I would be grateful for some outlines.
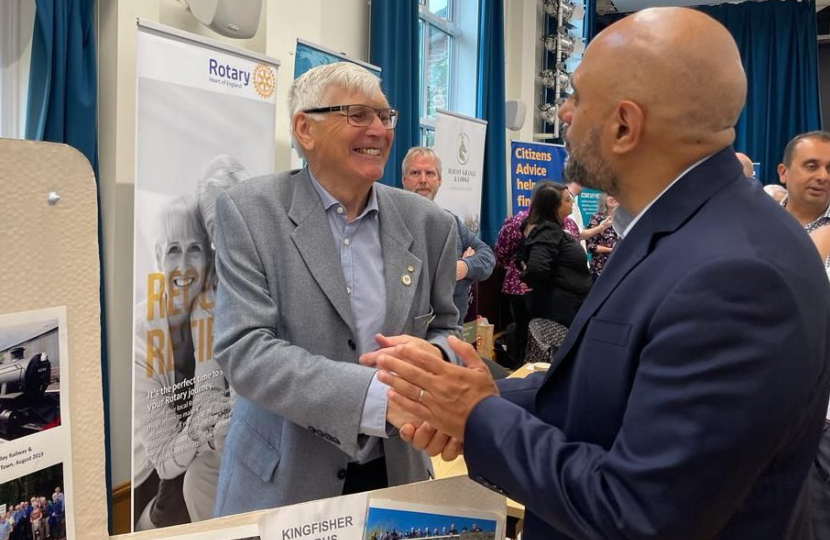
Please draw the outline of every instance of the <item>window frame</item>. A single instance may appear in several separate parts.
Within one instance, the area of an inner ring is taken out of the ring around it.
[[[30,0],[1,0],[0,5],[0,136],[10,138],[23,138],[25,134],[25,112],[27,96],[32,37],[35,11],[34,2]]]

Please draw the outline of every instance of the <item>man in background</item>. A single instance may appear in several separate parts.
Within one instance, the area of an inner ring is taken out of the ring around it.
[[[830,132],[814,131],[795,136],[785,148],[782,161],[778,168],[779,178],[782,184],[787,185],[787,195],[781,203],[787,211],[795,217],[814,241],[827,267],[830,262],[825,244],[822,240],[827,234],[830,223]],[[810,509],[814,538],[820,540],[830,537],[830,405],[829,403],[820,444],[808,477],[810,492]],[[826,288],[816,292],[827,292]]]
[[[495,257],[491,248],[468,229],[459,217],[451,213],[456,222],[457,234],[456,250],[458,259],[456,265],[456,282],[452,300],[459,312],[458,325],[463,325],[468,311],[472,283],[488,279],[495,266]],[[402,170],[402,183],[405,190],[416,193],[434,201],[442,182],[442,169],[440,157],[434,149],[423,147],[412,147],[403,159]]]
[[[754,166],[750,157],[745,154],[740,152],[736,152],[736,156],[741,163],[744,176],[750,179],[755,179]]]

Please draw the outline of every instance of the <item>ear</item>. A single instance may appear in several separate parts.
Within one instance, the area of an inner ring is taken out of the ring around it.
[[[297,141],[302,147],[305,152],[307,152],[314,149],[314,133],[316,127],[313,120],[311,120],[305,113],[296,113],[292,119],[292,131]]]
[[[787,170],[786,166],[782,163],[778,165],[777,170],[779,178],[779,180],[782,185],[786,185],[786,176]]]
[[[637,104],[631,101],[621,101],[617,105],[614,111],[611,124],[612,134],[612,142],[611,151],[616,154],[624,154],[632,151],[638,147],[641,140],[644,126],[644,113],[641,107]]]

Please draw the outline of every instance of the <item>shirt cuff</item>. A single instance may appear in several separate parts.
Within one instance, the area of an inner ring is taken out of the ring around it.
[[[377,372],[375,372],[367,391],[366,397],[364,402],[360,425],[360,433],[371,436],[387,438],[386,421],[388,399],[386,393],[389,387],[377,379]]]

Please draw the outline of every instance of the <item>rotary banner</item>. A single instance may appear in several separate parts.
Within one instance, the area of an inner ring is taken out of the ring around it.
[[[148,530],[211,518],[221,452],[228,426],[233,397],[221,369],[213,358],[213,315],[217,278],[213,264],[213,207],[218,193],[250,177],[270,173],[274,167],[275,95],[278,61],[156,24],[140,22],[137,39],[137,87],[134,256],[133,435],[132,483],[133,530]]]

